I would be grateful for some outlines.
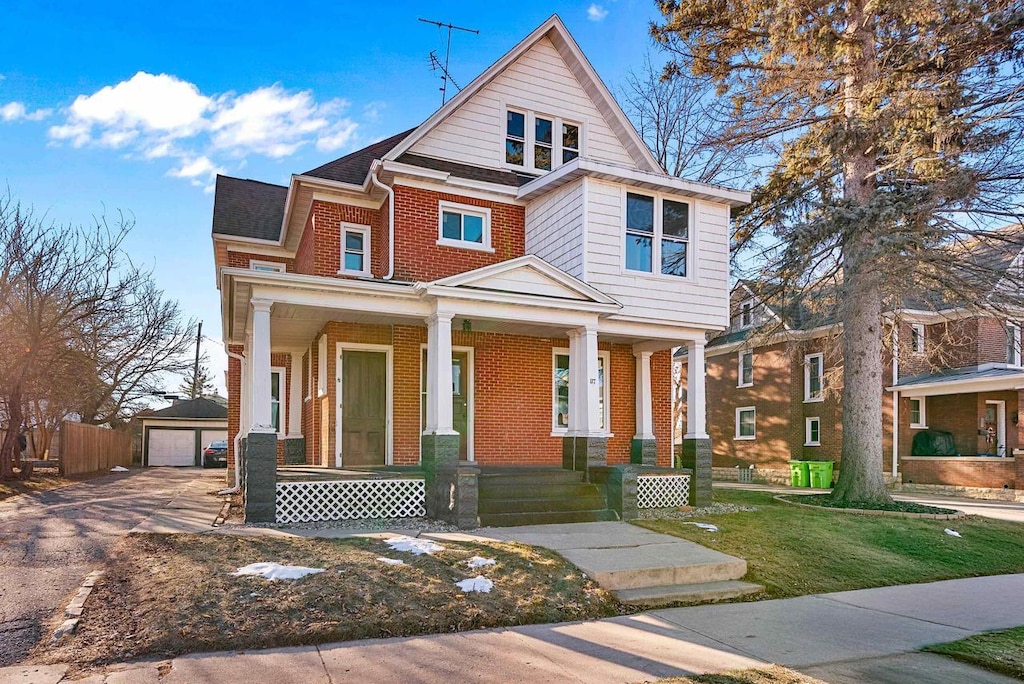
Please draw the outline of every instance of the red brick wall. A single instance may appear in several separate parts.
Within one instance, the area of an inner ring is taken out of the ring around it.
[[[271,256],[246,252],[242,252],[231,250],[227,252],[227,266],[233,268],[250,268],[250,262],[253,260],[284,264],[287,272],[296,272],[295,259],[276,256]]]
[[[903,482],[917,484],[935,484],[998,489],[1005,488],[1014,489],[1016,480],[1015,459],[991,458],[986,459],[928,458],[905,459],[901,464]]]
[[[228,398],[228,469],[232,471],[235,467],[235,444],[234,440],[240,429],[240,421],[241,361],[229,355],[226,387]],[[229,345],[228,352],[241,355],[244,351],[242,345]]]
[[[338,275],[341,265],[341,223],[371,226],[371,254],[370,261],[372,274],[376,277],[382,277],[387,269],[386,236],[387,203],[379,210],[337,203],[314,200],[296,252],[295,264],[299,273],[332,277],[347,277]]]
[[[985,437],[978,434],[985,411],[985,400],[1006,401],[1006,427],[1007,455],[1012,454],[1012,450],[1020,445],[1017,428],[1011,420],[1018,411],[1018,391],[999,392],[934,396],[925,398],[925,418],[929,428],[951,432],[958,452],[965,455],[994,452],[996,446],[987,443]],[[900,401],[900,454],[910,456],[913,437],[921,430],[910,428],[910,398],[903,396]]]
[[[396,234],[395,279],[414,281],[430,281],[518,257],[525,253],[525,216],[524,207],[397,185],[395,191]],[[436,245],[438,233],[439,203],[443,200],[491,209],[491,245],[494,249],[494,253]]]

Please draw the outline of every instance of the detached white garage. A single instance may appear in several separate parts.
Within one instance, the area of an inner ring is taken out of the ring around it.
[[[143,442],[143,464],[149,466],[198,466],[202,464],[201,457],[202,449],[214,441],[227,439],[227,408],[205,398],[180,402],[142,418]]]

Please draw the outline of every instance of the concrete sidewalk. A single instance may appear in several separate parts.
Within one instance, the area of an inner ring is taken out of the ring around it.
[[[190,655],[168,661],[132,664],[82,681],[92,684],[159,681],[163,684],[218,682],[250,682],[258,671],[260,681],[301,682],[439,682],[640,682],[666,677],[762,666],[770,662],[786,665],[833,684],[863,682],[933,684],[1010,682],[1014,680],[933,655],[916,653],[926,645],[960,639],[979,632],[1016,626],[1024,621],[1024,575],[1008,575],[856,591],[772,601],[677,608],[583,623],[567,623],[405,638],[365,640],[312,647]],[[0,683],[29,682],[52,684],[63,681],[64,667],[0,669]]]

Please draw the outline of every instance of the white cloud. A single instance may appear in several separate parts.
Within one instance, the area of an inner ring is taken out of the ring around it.
[[[602,6],[595,3],[592,3],[587,10],[587,16],[590,21],[599,22],[606,18],[609,11]]]
[[[130,79],[101,89],[91,95],[79,95],[64,112],[64,120],[48,129],[52,144],[67,143],[77,148],[89,146],[126,150],[131,156],[148,160],[172,158],[180,163],[167,174],[207,188],[216,174],[226,171],[215,159],[232,159],[236,165],[244,165],[246,156],[255,154],[277,159],[288,156],[305,146],[314,145],[321,151],[335,151],[353,143],[359,124],[344,115],[350,104],[341,98],[318,102],[311,91],[290,91],[278,83],[245,93],[203,94],[196,85],[172,75],[138,72]]]
[[[7,104],[0,106],[0,120],[7,122],[13,122],[21,120],[38,121],[46,118],[52,114],[52,109],[38,109],[30,113],[22,102],[11,102]]]

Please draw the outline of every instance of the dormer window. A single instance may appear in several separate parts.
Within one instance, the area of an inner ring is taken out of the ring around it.
[[[753,300],[749,299],[742,302],[740,308],[740,326],[744,328],[749,327],[753,324]]]
[[[582,151],[581,140],[581,126],[577,123],[566,121],[561,118],[525,110],[507,109],[506,114],[505,155],[505,166],[521,168],[526,171],[547,172],[580,156]]]

